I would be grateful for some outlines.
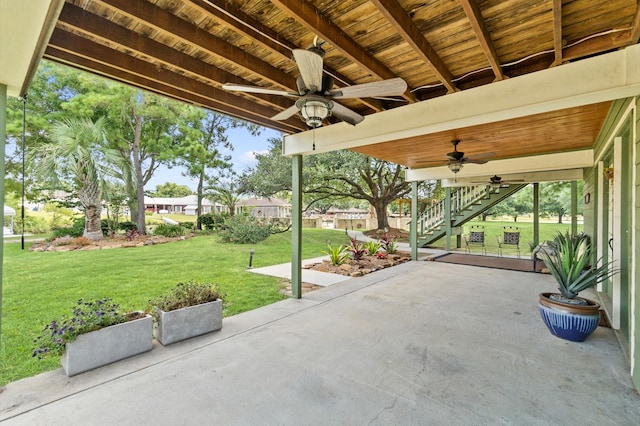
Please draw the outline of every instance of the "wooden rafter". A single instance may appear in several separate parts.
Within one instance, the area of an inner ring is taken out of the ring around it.
[[[186,21],[177,18],[169,12],[162,9],[144,0],[93,0],[94,3],[99,3],[128,17],[160,31],[178,38],[182,41],[236,65],[252,73],[259,75],[281,89],[290,90],[296,87],[295,78],[264,62],[248,54],[239,48],[202,30]]]
[[[246,84],[246,81],[234,75],[167,46],[117,25],[108,20],[93,14],[71,4],[66,4],[60,15],[58,26],[106,41],[121,46],[123,50],[138,53],[146,57],[152,57],[166,68],[175,68],[198,78],[210,81],[218,85],[228,82],[239,84]],[[291,106],[291,103],[281,97],[265,95],[256,95],[255,98],[259,98],[277,108],[272,115]],[[92,33],[95,28],[101,28],[101,34]]]
[[[461,4],[484,53],[488,60],[494,73],[496,81],[503,80],[505,77],[502,70],[499,58],[489,32],[487,28],[481,12],[475,0],[461,0]]]
[[[392,25],[395,29],[403,38],[429,66],[445,86],[450,93],[458,90],[452,80],[454,80],[452,74],[418,28],[411,18],[396,0],[370,0]]]
[[[364,68],[377,77],[383,79],[388,79],[398,77],[382,63],[368,53],[337,26],[327,19],[316,9],[310,3],[297,0],[271,0],[275,5],[293,17],[310,31],[332,44],[353,62]],[[417,98],[411,92],[406,92],[403,97],[411,102],[416,102]]]
[[[192,79],[185,79],[183,75],[177,74],[168,69],[159,67],[155,65],[73,34],[56,29],[51,37],[49,45],[51,49],[47,54],[48,58],[61,61],[70,62],[69,54],[73,54],[74,63],[81,64],[83,68],[98,70],[104,75],[108,75],[121,81],[139,87],[148,87],[174,98],[185,100],[236,116],[251,115],[253,119],[259,120],[265,126],[274,128],[281,123],[281,129],[288,132],[305,129],[303,123],[293,119],[287,122],[274,122],[269,120],[275,110],[256,104],[250,100],[239,98],[223,90]],[[79,55],[79,51],[92,53]],[[64,51],[68,55],[61,55]]]
[[[209,14],[217,20],[224,23],[239,33],[255,41],[271,51],[287,59],[291,58],[292,50],[300,47],[285,39],[270,28],[238,9],[221,0],[189,0],[191,4],[199,9],[205,14]],[[335,81],[341,83],[339,86],[347,86],[355,84],[350,79],[333,69],[324,65],[324,71],[333,77]],[[357,99],[368,107],[377,112],[384,110],[384,106],[381,101],[374,99]]]
[[[568,43],[569,47],[566,47],[563,51],[563,61],[569,61],[591,55],[615,49],[628,46],[633,43],[630,42],[630,30],[628,29],[605,34],[585,40],[576,44]]]
[[[563,60],[562,41],[562,0],[553,0],[552,8],[553,14],[553,29],[554,51],[554,58],[553,67],[561,64]]]
[[[637,44],[640,37],[640,3],[638,3],[636,7],[636,12],[633,19],[630,34],[629,45]]]

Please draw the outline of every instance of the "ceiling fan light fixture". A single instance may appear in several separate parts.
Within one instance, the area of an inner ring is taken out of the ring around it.
[[[463,165],[461,162],[455,161],[451,161],[448,163],[448,167],[453,173],[457,173],[462,169]]]
[[[324,119],[330,115],[333,104],[332,102],[321,98],[313,98],[309,99],[302,99],[296,102],[303,120],[309,127],[313,128],[320,127]]]

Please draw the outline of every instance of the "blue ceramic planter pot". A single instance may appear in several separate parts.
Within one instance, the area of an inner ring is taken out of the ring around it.
[[[599,304],[586,298],[587,305],[573,305],[554,300],[548,296],[554,293],[541,293],[538,307],[542,318],[551,333],[556,336],[563,339],[576,342],[582,342],[597,328],[600,319]]]

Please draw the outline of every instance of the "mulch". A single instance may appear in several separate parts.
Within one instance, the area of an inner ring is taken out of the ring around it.
[[[543,262],[537,262],[536,270],[533,269],[533,260],[529,259],[519,259],[502,257],[490,256],[473,255],[453,253],[449,253],[430,259],[437,262],[439,262],[475,266],[500,269],[528,272],[541,272],[544,266]]]

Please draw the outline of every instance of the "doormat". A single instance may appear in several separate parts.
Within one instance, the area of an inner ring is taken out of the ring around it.
[[[541,268],[545,265],[541,262],[537,262],[536,271],[533,267],[533,261],[529,259],[519,259],[502,257],[490,256],[473,255],[453,253],[449,253],[430,259],[437,262],[439,262],[492,268],[528,272],[541,272]]]

